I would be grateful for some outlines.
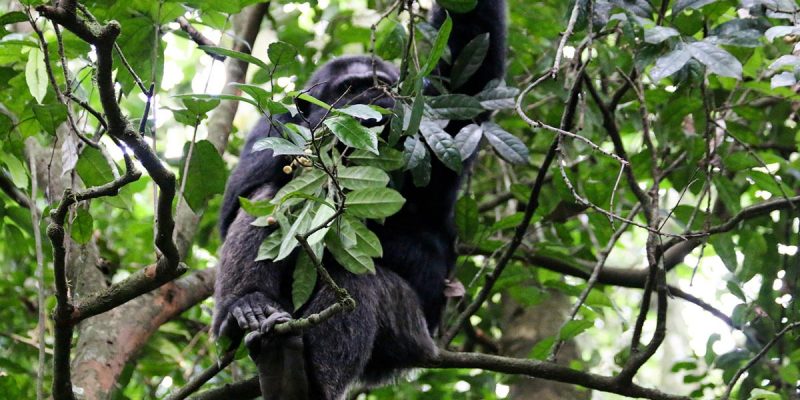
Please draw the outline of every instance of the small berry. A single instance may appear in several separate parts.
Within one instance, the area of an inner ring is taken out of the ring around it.
[[[269,216],[268,218],[267,216],[266,222],[268,226],[272,226],[278,223],[275,217],[271,216]]]
[[[282,171],[286,174],[291,174],[293,171],[293,169],[291,165],[287,165],[283,167]]]

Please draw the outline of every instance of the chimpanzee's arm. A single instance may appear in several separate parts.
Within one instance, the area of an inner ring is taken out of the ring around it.
[[[454,90],[460,93],[473,95],[481,91],[488,82],[494,79],[503,78],[505,73],[506,51],[506,0],[479,0],[477,6],[471,11],[463,13],[448,12],[452,20],[453,25],[448,44],[452,55],[451,61],[454,62],[468,43],[477,36],[488,32],[490,34],[487,54],[480,68],[462,85]],[[447,14],[445,10],[438,5],[434,8],[431,23],[438,29],[444,21]],[[440,61],[439,69],[442,76],[449,77],[452,66]]]

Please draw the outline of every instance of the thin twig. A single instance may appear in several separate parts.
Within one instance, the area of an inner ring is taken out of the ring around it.
[[[571,12],[566,29],[563,34],[557,49],[553,66],[551,69],[550,74],[553,78],[556,78],[563,55],[564,47],[572,34],[578,18],[581,2],[576,0]]]

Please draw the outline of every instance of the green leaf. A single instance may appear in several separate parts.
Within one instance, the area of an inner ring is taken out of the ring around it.
[[[86,244],[91,240],[93,229],[93,218],[87,209],[83,207],[76,207],[76,215],[71,224],[70,236],[77,244]]]
[[[399,211],[405,202],[405,200],[397,191],[387,188],[367,188],[350,192],[347,196],[345,204],[346,206],[346,211],[349,215],[361,218],[368,218],[373,219],[389,217]]]
[[[451,136],[436,124],[424,121],[420,127],[420,131],[426,142],[438,159],[446,166],[455,172],[460,173],[463,165],[462,164],[461,154],[454,141],[453,137]]]
[[[382,119],[382,114],[370,106],[363,104],[355,104],[347,107],[333,110],[337,113],[344,114],[364,120],[372,119],[378,121]]]
[[[735,272],[738,266],[738,263],[735,250],[735,246],[732,239],[732,235],[729,233],[724,233],[711,236],[709,239],[710,244],[713,246],[715,251],[720,258],[727,269],[731,272]]]
[[[352,163],[359,165],[370,166],[379,168],[385,171],[391,171],[401,169],[405,165],[402,152],[393,148],[383,147],[379,147],[379,154],[377,155],[364,150],[356,150],[347,157]]]
[[[737,214],[741,209],[740,194],[738,190],[736,190],[736,185],[728,178],[722,175],[716,175],[712,178],[713,180],[714,186],[717,190],[719,198],[732,214]]]
[[[259,59],[249,54],[236,51],[220,47],[212,46],[198,46],[201,50],[215,54],[240,60],[249,63],[254,64],[259,67],[265,70],[269,70],[268,65]]]
[[[313,195],[321,187],[327,183],[327,176],[323,171],[315,169],[304,173],[296,177],[278,191],[272,201],[275,204],[285,203],[288,205],[295,204],[301,200],[297,199],[288,199],[284,200],[284,198],[293,193],[303,193],[309,195]]]
[[[758,388],[754,388],[750,393],[748,400],[781,400],[785,398],[779,393],[778,393],[764,389]]]
[[[405,134],[410,136],[417,134],[424,114],[425,106],[425,98],[423,94],[421,78],[417,83],[415,90],[417,94],[414,100],[409,114],[408,125],[404,130]]]
[[[279,261],[288,257],[299,244],[299,243],[295,235],[305,233],[310,229],[313,217],[311,210],[315,203],[309,202],[304,206],[294,222],[287,231],[282,234],[282,241],[278,253],[274,260]]]
[[[430,52],[429,56],[419,74],[422,77],[429,75],[437,65],[447,44],[452,28],[452,21],[449,14],[444,21],[437,34]],[[459,0],[453,0],[454,2]]]
[[[442,95],[428,98],[428,104],[437,117],[442,119],[457,120],[468,120],[477,116],[485,111],[480,102],[474,97],[461,94],[450,94],[448,95]]]
[[[741,79],[742,75],[742,64],[730,53],[715,45],[704,41],[689,43],[686,47],[691,55],[707,67],[709,71],[718,75],[732,78]]]
[[[717,0],[678,0],[674,6],[673,5],[672,14],[673,16],[677,15],[685,9],[689,8],[694,9],[698,9],[708,4],[714,3]]]
[[[28,22],[27,16],[23,12],[17,11],[11,11],[13,12],[8,12],[0,16],[0,28],[4,25],[17,23],[22,22]]]
[[[483,130],[478,124],[470,124],[461,129],[454,139],[455,144],[461,155],[461,159],[465,160],[471,156],[476,150],[483,136]]]
[[[377,134],[363,126],[358,121],[351,117],[347,116],[335,116],[325,119],[323,122],[331,131],[334,135],[346,145],[353,148],[371,151],[375,154],[378,154],[377,139]]]
[[[587,320],[571,320],[565,324],[559,333],[559,340],[569,340],[577,336],[581,333],[590,328],[594,326],[594,322]]]
[[[478,0],[438,0],[438,4],[442,7],[450,11],[457,13],[464,13],[468,12],[472,10],[476,7]]]
[[[407,170],[411,170],[414,185],[418,187],[423,187],[428,185],[430,178],[432,168],[430,154],[427,148],[424,144],[418,133],[413,136],[408,137],[404,143],[404,162]]]
[[[194,212],[198,212],[205,208],[207,201],[215,195],[223,193],[227,179],[227,171],[225,163],[213,144],[207,140],[202,140],[195,143],[186,175],[181,177],[181,183],[185,179],[185,187],[183,197]],[[180,171],[185,171],[182,167]]]
[[[555,343],[555,337],[547,337],[538,342],[531,350],[528,357],[535,360],[545,360],[548,356],[552,347]]]
[[[691,53],[684,47],[680,47],[657,59],[655,66],[650,71],[650,76],[654,83],[672,75],[681,69],[692,57]]]
[[[294,268],[292,286],[292,300],[295,311],[302,307],[310,298],[316,285],[317,279],[317,271],[311,258],[307,252],[303,251],[299,255]]]
[[[457,201],[455,209],[455,222],[458,230],[459,238],[465,242],[471,243],[477,233],[479,227],[478,212],[478,206],[476,201],[472,197],[464,195]]]
[[[37,120],[44,130],[51,135],[55,135],[57,129],[63,122],[67,120],[67,109],[65,105],[60,103],[56,103],[54,104],[48,104],[44,105],[38,104],[34,104],[32,108],[34,114]]]
[[[245,212],[250,215],[256,217],[268,216],[272,214],[276,206],[272,204],[270,200],[258,200],[252,201],[247,198],[243,197],[239,197],[240,205]]]
[[[450,88],[456,89],[463,85],[482,65],[488,50],[490,41],[489,40],[490,35],[488,32],[477,36],[470,41],[463,49],[454,63],[450,75]]]
[[[337,177],[341,185],[348,189],[357,190],[372,187],[385,187],[389,181],[389,176],[383,171],[374,167],[362,166],[360,167],[350,167],[340,169]]]
[[[527,164],[529,155],[527,146],[523,142],[494,123],[490,122],[484,122],[481,127],[487,140],[501,158],[513,164]]]
[[[349,230],[355,233],[357,250],[371,257],[383,257],[383,248],[377,235],[367,228],[367,226],[361,222],[351,217],[348,217],[344,220],[350,225]]]
[[[386,60],[390,60],[401,57],[403,52],[406,40],[406,33],[402,25],[393,20],[389,20],[385,23],[381,24],[376,36],[376,54],[380,57]]]
[[[257,108],[266,110],[269,114],[274,115],[286,113],[290,112],[284,105],[272,99],[272,93],[258,86],[249,84],[237,83],[231,83],[230,85],[238,88],[253,98],[257,104]]]
[[[282,241],[282,236],[277,232],[273,232],[267,236],[261,244],[259,248],[257,256],[255,261],[274,260],[278,255]]]
[[[478,93],[475,97],[483,108],[487,110],[495,110],[510,109],[515,107],[515,102],[516,96],[520,93],[518,88],[506,86],[502,80],[492,80],[487,85],[482,92]]]
[[[188,97],[184,97],[181,99],[184,105],[188,110],[196,115],[204,115],[215,108],[219,105],[220,101],[219,99],[204,99]]]
[[[93,187],[102,185],[110,182],[114,180],[114,174],[106,159],[99,150],[91,147],[85,147],[81,153],[75,169],[86,187]]]
[[[644,34],[645,42],[652,44],[657,44],[662,42],[670,38],[670,37],[679,36],[680,34],[676,29],[668,27],[656,26],[645,30]]]
[[[257,108],[259,107],[258,103],[252,99],[241,96],[220,94],[207,94],[194,93],[190,94],[175,95],[171,97],[181,99],[188,98],[202,100],[226,100],[239,101],[247,103],[252,105]]]
[[[253,151],[256,152],[269,149],[273,151],[273,155],[277,156],[280,155],[296,155],[301,156],[305,155],[304,148],[297,145],[285,139],[278,137],[266,137],[256,141],[253,146]]]
[[[76,165],[75,170],[76,171],[86,187],[96,187],[110,182],[114,180],[115,176],[112,167],[100,151],[100,150],[90,147],[85,147],[81,152]],[[117,196],[103,197],[103,200],[113,207],[125,209],[130,209],[130,201],[122,195]],[[117,168],[115,164],[113,168]]]
[[[297,51],[294,46],[285,42],[279,41],[270,44],[267,50],[267,55],[271,63],[275,65],[282,65],[284,66],[294,62],[297,55]]]
[[[407,170],[412,170],[426,161],[430,164],[430,157],[428,151],[423,142],[418,135],[407,137],[404,143],[404,163]]]
[[[309,231],[320,226],[331,218],[336,212],[334,208],[326,204],[319,204],[316,209],[313,219],[309,226]],[[309,245],[315,245],[323,240],[327,232],[330,228],[331,224],[328,224],[328,226],[321,228],[308,237],[307,241]]]
[[[37,103],[41,103],[47,93],[48,81],[45,63],[44,62],[44,55],[40,49],[37,47],[29,50],[27,62],[25,68],[25,76],[27,85],[32,96],[36,99]]]
[[[347,270],[355,274],[375,273],[375,268],[372,257],[365,253],[359,248],[355,246],[349,248],[345,247],[335,229],[329,231],[325,238],[326,247],[333,256],[335,260]]]

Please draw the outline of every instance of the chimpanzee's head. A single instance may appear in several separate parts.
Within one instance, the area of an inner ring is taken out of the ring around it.
[[[306,89],[310,95],[337,108],[355,104],[375,105],[391,110],[394,106],[394,100],[384,88],[374,86],[376,77],[379,85],[388,86],[396,84],[399,78],[399,72],[397,67],[379,58],[375,57],[373,69],[373,58],[369,56],[348,56],[335,59],[318,68],[306,85]],[[297,100],[299,111],[303,114],[312,126],[318,124],[328,111],[322,108],[303,100]],[[371,120],[361,121],[366,126],[377,126],[387,122],[388,118],[383,118],[379,121]]]

